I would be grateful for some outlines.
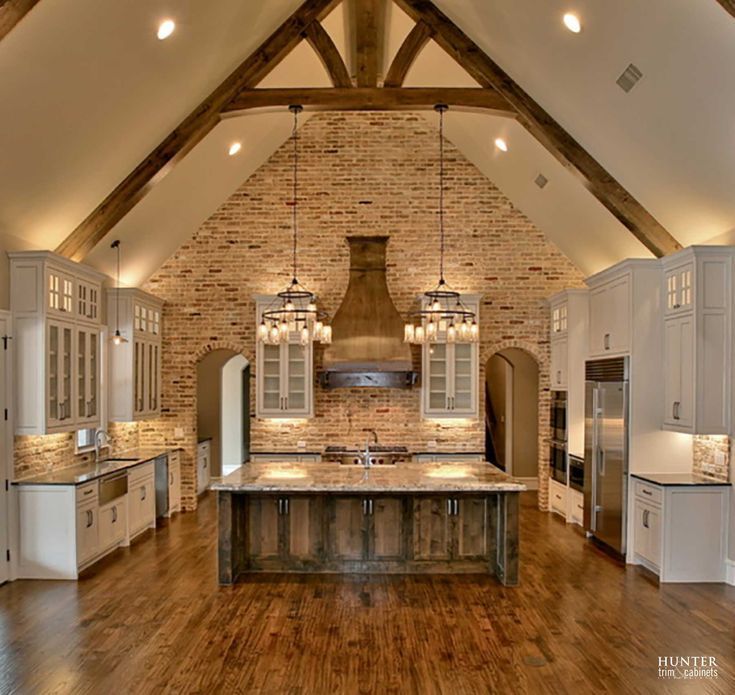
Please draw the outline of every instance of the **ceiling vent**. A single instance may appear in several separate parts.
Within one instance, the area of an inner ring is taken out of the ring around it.
[[[640,69],[635,65],[631,63],[619,77],[616,82],[620,88],[627,93],[636,85],[643,75]]]
[[[548,181],[548,180],[543,174],[539,173],[537,177],[535,179],[535,184],[541,189],[542,189],[547,185]]]

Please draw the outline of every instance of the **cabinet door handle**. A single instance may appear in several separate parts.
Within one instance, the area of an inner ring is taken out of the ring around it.
[[[459,510],[459,504],[458,499],[454,499],[453,502],[453,512],[455,516],[458,516]]]
[[[363,515],[366,516],[368,513],[368,503],[367,499],[363,499],[362,504]]]
[[[678,420],[680,419],[679,408],[680,410],[680,402],[676,400],[673,404],[672,413],[673,419]]]
[[[281,515],[283,514],[283,500],[282,498],[278,498],[277,503],[278,501],[278,514]]]
[[[289,515],[289,500],[290,499],[286,498],[284,500],[284,511],[285,515]]]
[[[604,349],[609,351],[610,347],[610,335],[611,334],[607,333],[604,336]]]
[[[560,384],[561,382],[561,371],[559,370],[557,370],[557,383]]]
[[[86,514],[87,516],[87,522],[86,527],[88,528],[92,526],[93,522],[93,513],[91,510],[87,510]]]
[[[174,476],[173,473],[170,473],[169,476],[169,485],[173,485],[174,480]]]
[[[452,501],[451,499],[447,499],[447,512],[448,516],[452,516]]]
[[[369,515],[373,515],[374,508],[373,505],[373,499],[369,499],[368,502],[368,513]]]
[[[144,486],[142,487],[141,488],[141,501],[144,501],[146,498],[147,494],[146,487]]]
[[[117,508],[115,505],[112,509],[112,523],[116,523],[118,517],[117,512]]]
[[[644,494],[648,496],[652,496],[652,492],[646,489],[641,489],[642,494]]]
[[[642,521],[643,525],[645,528],[649,528],[648,521],[649,510],[644,510],[643,513],[643,517]]]
[[[86,496],[93,493],[95,489],[91,488],[84,491],[83,495]]]

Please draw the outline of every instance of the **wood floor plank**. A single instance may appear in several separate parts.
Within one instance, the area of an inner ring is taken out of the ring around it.
[[[233,587],[218,587],[215,498],[206,498],[196,513],[181,515],[90,569],[79,582],[18,581],[0,588],[0,692],[5,693],[270,693],[417,693],[423,694],[546,693],[731,693],[735,691],[735,588],[722,585],[671,585],[661,588],[644,572],[617,564],[556,518],[538,512],[532,495],[524,496],[521,514],[521,566],[519,587],[503,587],[491,576],[400,576],[260,575]],[[658,655],[712,655],[718,660],[719,679],[671,683],[657,678]]]

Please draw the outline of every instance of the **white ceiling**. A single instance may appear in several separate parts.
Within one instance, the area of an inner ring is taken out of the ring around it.
[[[188,0],[121,3],[110,0],[42,0],[0,44],[0,238],[6,248],[54,248],[215,86],[299,5],[299,0],[219,0],[215,3]],[[735,96],[731,67],[735,62],[735,21],[713,0],[569,0],[435,0],[437,5],[471,36],[684,244],[735,241]],[[89,257],[89,262],[109,272],[113,261],[108,242],[119,237],[125,241],[126,281],[135,285],[147,277],[288,137],[291,121],[282,109],[226,119],[209,135],[127,215]],[[446,135],[585,272],[593,272],[624,257],[648,255],[644,248],[551,156],[514,121],[485,115],[449,112]],[[461,86],[474,84],[435,44],[428,45],[406,80],[410,86]],[[325,71],[309,47],[304,43],[269,76],[262,86],[327,86]],[[399,9],[390,11],[386,57],[392,57],[412,24]],[[640,83],[627,96],[614,81],[630,61],[645,73]],[[344,55],[344,16],[339,6],[324,23]],[[562,28],[561,15],[572,8],[582,16],[583,32],[575,36]],[[162,43],[154,37],[158,22],[169,15],[177,21],[177,31]],[[510,151],[501,155],[492,143],[499,134],[508,140]],[[244,143],[240,155],[228,157],[225,150],[234,139]],[[532,182],[540,171],[550,182],[542,191]]]

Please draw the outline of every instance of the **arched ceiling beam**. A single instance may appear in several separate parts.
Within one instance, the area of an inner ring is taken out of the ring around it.
[[[151,189],[160,179],[219,123],[221,109],[242,89],[255,87],[302,39],[309,24],[323,19],[340,0],[306,0],[275,32],[210,94],[203,102],[124,179],[56,249],[57,253],[74,260],[81,260]]]
[[[440,10],[429,0],[394,0],[415,22],[424,21],[433,32],[433,39],[467,71],[482,86],[495,88],[508,102],[517,113],[519,122],[567,168],[579,178],[585,186],[627,229],[658,258],[681,249],[679,243],[650,213],[499,66]]]
[[[38,2],[40,0],[0,0],[0,41],[4,38]]]
[[[333,86],[339,88],[352,87],[352,81],[344,61],[332,39],[320,23],[316,21],[307,26],[305,37],[319,57],[330,78]]]
[[[384,87],[402,87],[407,74],[419,54],[431,37],[432,32],[429,26],[422,21],[418,21],[405,38],[394,58],[386,75],[384,82]]]
[[[439,102],[459,109],[482,110],[496,115],[514,118],[516,114],[505,99],[494,90],[479,88],[357,88],[283,88],[242,90],[223,110],[223,116],[234,116],[251,109],[271,107],[283,107],[296,103],[312,110],[415,110],[431,109]]]

